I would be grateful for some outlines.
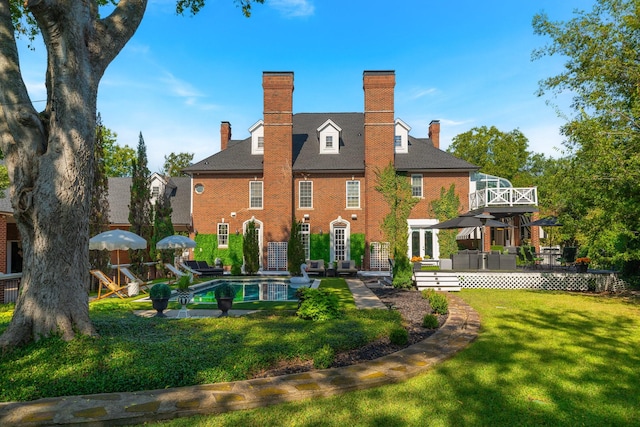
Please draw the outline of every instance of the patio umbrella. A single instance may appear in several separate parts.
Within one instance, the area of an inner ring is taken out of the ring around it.
[[[156,243],[156,249],[175,249],[174,260],[174,264],[177,268],[178,251],[183,250],[189,248],[193,248],[197,245],[195,241],[186,236],[180,235],[173,235],[165,237]]]
[[[558,221],[557,217],[549,216],[551,217],[547,217],[540,219],[524,224],[524,226],[545,226],[549,227],[558,226],[562,226],[562,224],[558,222]]]
[[[117,252],[118,286],[120,283],[119,250],[138,249],[145,249],[147,246],[147,241],[137,234],[124,230],[120,230],[116,229],[103,232],[93,237],[89,241],[89,250],[107,250],[111,251],[116,250]]]
[[[156,243],[156,249],[180,249],[193,248],[197,245],[195,241],[186,236],[180,235],[172,235],[162,239]]]
[[[473,227],[480,227],[484,226],[496,228],[509,228],[513,226],[503,222],[492,219],[487,219],[483,225],[483,220],[474,216],[458,216],[458,217],[433,225],[432,225],[427,228],[436,229],[451,229]]]

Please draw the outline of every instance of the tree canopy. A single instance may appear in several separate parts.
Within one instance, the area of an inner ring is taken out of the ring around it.
[[[193,153],[176,153],[172,153],[164,156],[163,174],[167,176],[175,177],[184,175],[181,170],[191,165],[194,155]]]
[[[563,224],[575,224],[575,238],[596,261],[618,265],[624,264],[636,273],[640,264],[640,121],[640,63],[637,59],[640,48],[640,17],[637,0],[597,0],[591,11],[577,11],[574,18],[566,22],[554,22],[545,14],[537,14],[533,21],[534,32],[551,40],[548,44],[534,52],[534,60],[547,56],[560,55],[566,60],[563,72],[541,81],[539,95],[571,94],[574,114],[562,129],[570,155],[562,164],[562,171],[556,185],[555,203]]]

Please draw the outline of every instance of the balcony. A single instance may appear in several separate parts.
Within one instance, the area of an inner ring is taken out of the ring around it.
[[[504,187],[498,188],[487,188],[470,193],[469,198],[469,202],[470,210],[492,206],[524,206],[522,205],[534,206],[538,206],[537,187],[522,188]]]

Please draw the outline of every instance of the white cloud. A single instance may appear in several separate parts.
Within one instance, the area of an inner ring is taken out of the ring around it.
[[[408,98],[411,100],[415,100],[429,95],[435,94],[438,90],[434,88],[414,88],[409,94]]]
[[[160,78],[160,82],[168,86],[165,88],[171,93],[179,97],[187,98],[191,98],[191,99],[204,96],[189,83],[176,77],[170,72],[165,72],[163,77]],[[193,101],[188,101],[186,102],[190,103]]]
[[[272,0],[267,3],[272,6],[276,9],[283,15],[286,17],[305,17],[313,15],[315,10],[315,7],[311,1],[307,0]]]

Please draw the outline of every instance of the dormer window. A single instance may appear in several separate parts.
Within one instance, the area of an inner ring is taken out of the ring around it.
[[[264,154],[264,124],[263,120],[260,120],[248,129],[251,134],[251,154],[256,155],[260,155]]]
[[[394,149],[395,153],[408,153],[408,134],[411,129],[409,125],[408,125],[400,119],[396,119],[395,124]]]
[[[339,154],[339,148],[340,134],[342,130],[339,126],[329,119],[320,126],[317,130],[318,134],[319,148],[320,154]]]

